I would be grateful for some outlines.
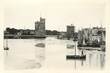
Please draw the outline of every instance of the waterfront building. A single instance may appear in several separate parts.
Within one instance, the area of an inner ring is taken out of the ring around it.
[[[106,37],[106,29],[105,28],[101,28],[100,26],[98,33],[99,35],[101,32],[101,40],[104,41],[105,41]]]
[[[83,29],[79,31],[78,32],[78,43],[81,45],[88,45],[88,44],[92,43],[91,40],[91,35],[92,37],[91,30],[90,28],[86,28],[84,29]]]
[[[97,27],[93,27],[92,29],[88,28],[83,29],[79,31],[78,32],[78,45],[82,46],[80,45],[85,46],[83,45],[90,46],[100,46],[102,42],[105,44],[105,28],[99,27],[101,28]]]
[[[92,31],[92,36],[94,37],[94,35],[96,39],[97,37],[97,42],[98,40],[100,44],[103,40],[105,43],[105,28],[99,27],[94,27]],[[94,40],[94,38],[92,39]]]
[[[45,33],[46,35],[45,24],[45,18],[40,17],[40,21],[36,21],[35,24],[35,33],[36,37],[43,38],[47,37],[46,36]]]
[[[92,38],[92,42],[96,42],[98,45],[101,41],[100,38],[101,40],[101,36],[99,35],[93,35]]]
[[[67,28],[67,37],[68,39],[73,38],[75,30],[75,25],[74,27],[71,23],[71,25],[68,25]]]

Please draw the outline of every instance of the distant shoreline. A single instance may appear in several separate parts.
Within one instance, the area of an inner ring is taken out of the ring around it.
[[[4,35],[4,39],[29,39],[42,38],[46,38],[46,36],[42,36],[30,35],[19,35],[21,36],[15,35]]]
[[[57,37],[57,35],[47,35],[43,36],[31,35],[23,35],[17,36],[19,35],[14,35],[8,34],[10,35],[4,35],[4,39],[36,39],[36,38],[40,39],[45,38],[50,36],[53,37]]]

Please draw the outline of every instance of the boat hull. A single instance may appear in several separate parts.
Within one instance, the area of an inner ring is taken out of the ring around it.
[[[7,47],[5,48],[3,49],[5,50],[9,50],[9,48]]]
[[[67,59],[80,60],[86,60],[86,55],[80,55],[82,56],[78,55],[67,55],[66,58]]]

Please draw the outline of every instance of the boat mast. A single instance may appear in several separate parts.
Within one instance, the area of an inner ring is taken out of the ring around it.
[[[76,41],[75,43],[75,56],[76,54]]]
[[[8,40],[6,38],[6,48],[8,48]]]
[[[101,30],[101,46],[103,41],[103,39],[102,41],[103,35],[103,31]],[[100,23],[101,25],[100,29],[101,29],[103,28],[102,23]]]

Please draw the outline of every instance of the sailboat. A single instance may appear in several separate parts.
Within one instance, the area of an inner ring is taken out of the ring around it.
[[[9,50],[8,45],[8,40],[6,38],[6,47],[4,47],[4,50]]]
[[[67,59],[80,60],[86,60],[86,54],[85,56],[82,49],[81,54],[81,55],[76,54],[77,42],[77,40],[74,40],[75,44],[75,54],[73,55],[67,55],[66,58]]]

